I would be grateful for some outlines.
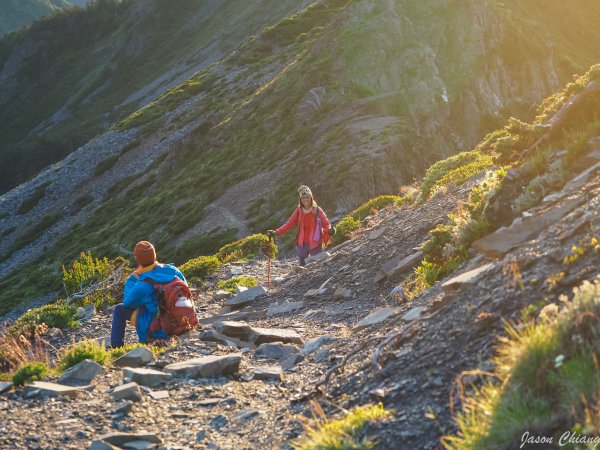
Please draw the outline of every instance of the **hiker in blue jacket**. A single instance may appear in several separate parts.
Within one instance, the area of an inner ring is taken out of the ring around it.
[[[138,266],[125,283],[123,303],[117,304],[113,314],[111,336],[111,347],[122,347],[124,343],[125,329],[127,321],[136,327],[137,334],[140,342],[144,343],[151,339],[159,339],[167,337],[162,328],[148,336],[149,325],[156,319],[159,308],[153,283],[169,283],[177,277],[186,282],[184,275],[174,266],[170,264],[162,264],[157,262],[155,248],[149,241],[141,241],[136,244],[133,253]]]

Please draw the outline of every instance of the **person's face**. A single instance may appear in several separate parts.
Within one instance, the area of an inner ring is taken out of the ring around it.
[[[310,196],[306,194],[302,194],[301,199],[302,204],[304,208],[308,208],[311,206],[312,202],[311,196]]]

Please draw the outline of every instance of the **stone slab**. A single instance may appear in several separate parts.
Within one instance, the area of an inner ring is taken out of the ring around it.
[[[239,371],[239,367],[241,360],[241,353],[220,356],[215,355],[196,358],[181,362],[168,365],[164,368],[165,372],[178,376],[184,376],[196,378],[207,377],[212,377],[232,374]]]
[[[385,307],[387,308],[382,308],[370,314],[354,325],[352,329],[354,332],[359,331],[372,325],[378,324],[395,315],[400,311],[400,307]]]

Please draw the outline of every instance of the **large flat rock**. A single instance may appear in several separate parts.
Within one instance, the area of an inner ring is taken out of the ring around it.
[[[241,360],[241,353],[237,353],[221,356],[215,356],[215,355],[196,358],[185,361],[167,365],[163,370],[177,376],[183,376],[195,378],[206,377],[213,377],[231,374],[239,371],[239,367]]]
[[[357,323],[352,329],[354,332],[359,331],[372,325],[378,324],[391,317],[395,315],[399,312],[401,308],[397,307],[388,307],[386,308],[382,308],[370,314],[366,317]]]
[[[139,347],[130,351],[124,355],[114,361],[113,364],[118,367],[140,367],[146,365],[154,360],[154,356],[153,352],[149,349],[145,347]]]
[[[104,370],[102,366],[94,361],[87,359],[71,367],[64,372],[59,379],[59,383],[64,384],[83,383],[87,384],[88,383]]]
[[[495,265],[492,263],[488,263],[477,268],[461,274],[450,279],[442,283],[441,287],[444,292],[450,292],[462,289],[469,286],[474,284],[479,278],[483,274],[492,268]]]
[[[259,380],[281,380],[283,376],[283,369],[279,366],[264,366],[262,367],[258,367],[253,369],[254,379]]]
[[[212,324],[216,322],[235,321],[242,321],[248,319],[254,319],[261,318],[266,316],[267,311],[263,309],[264,310],[250,311],[242,311],[230,312],[207,317],[199,319],[200,325],[205,325]],[[230,308],[229,306],[225,308]]]
[[[479,239],[472,244],[471,248],[482,254],[490,257],[499,258],[512,249],[536,237],[545,229],[561,219],[580,205],[585,201],[585,197],[577,195],[563,200],[557,205],[553,205],[544,211],[529,217],[520,217],[514,220],[512,224],[508,227],[502,227],[490,234]]]
[[[377,283],[393,277],[401,273],[411,270],[418,265],[423,258],[423,253],[419,251],[405,257],[399,256],[393,258],[384,263],[376,273],[374,277],[374,282]]]
[[[87,388],[81,387],[74,387],[48,382],[36,381],[31,384],[25,387],[24,391],[26,395],[31,395],[37,392],[41,396],[62,396],[73,397],[78,396],[80,392]]]
[[[257,345],[273,342],[291,343],[296,344],[303,345],[303,341],[300,335],[295,330],[289,329],[281,329],[259,328],[252,328],[252,333],[251,340]]]
[[[115,388],[111,394],[113,398],[117,401],[122,400],[130,400],[138,402],[143,400],[143,396],[138,384],[134,382],[130,382],[120,386],[115,387]]]
[[[123,368],[123,376],[139,384],[144,386],[153,387],[161,384],[162,383],[170,381],[172,377],[171,373],[167,373],[151,369],[143,368]]]
[[[236,338],[245,341],[249,340],[252,333],[252,329],[249,324],[243,321],[225,321],[221,322],[215,322],[212,327],[218,332],[224,335]]]
[[[225,306],[241,306],[251,302],[260,296],[264,296],[268,294],[267,290],[262,286],[255,286],[251,288],[239,293],[224,303]]]
[[[260,357],[270,359],[274,359],[278,360],[283,359],[292,355],[300,353],[300,348],[293,344],[284,344],[280,342],[274,343],[266,343],[262,344],[256,349],[255,353],[255,357],[259,358]]]

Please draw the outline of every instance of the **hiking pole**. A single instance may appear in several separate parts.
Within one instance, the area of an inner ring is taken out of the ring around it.
[[[273,239],[273,236],[269,235],[269,240],[267,252],[268,254],[267,276],[267,288],[270,289],[270,278],[271,260],[271,252],[272,248],[271,247],[271,243]]]

